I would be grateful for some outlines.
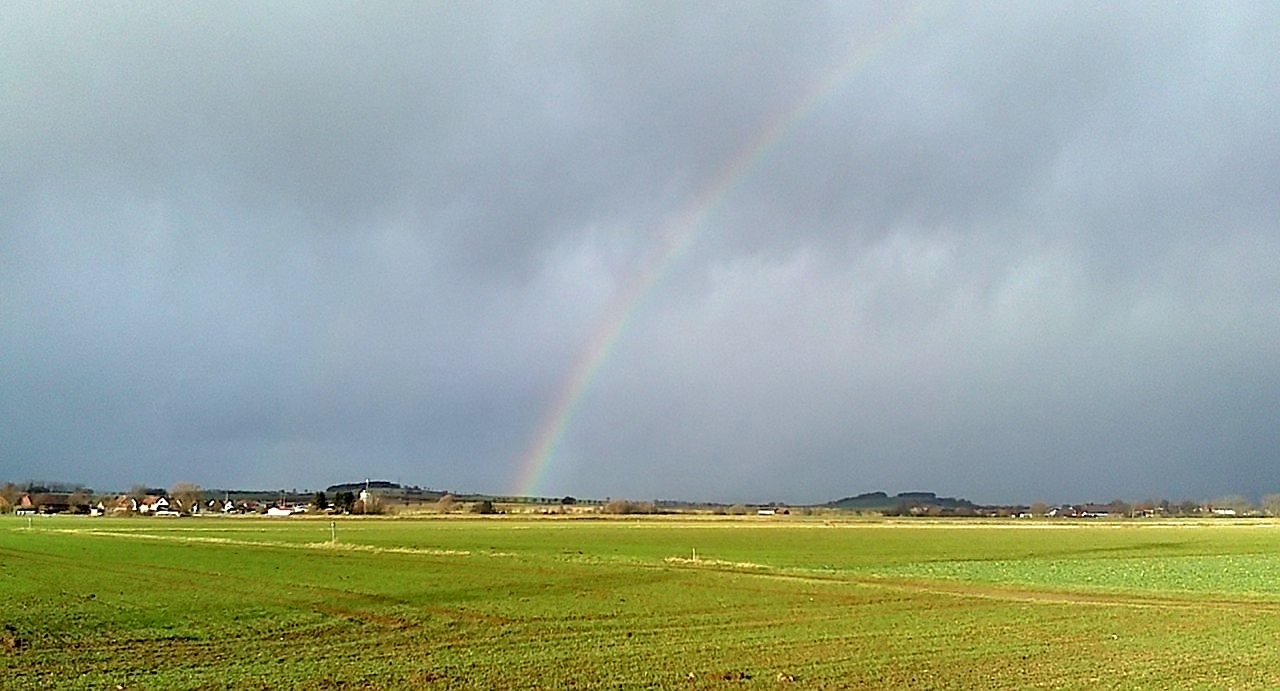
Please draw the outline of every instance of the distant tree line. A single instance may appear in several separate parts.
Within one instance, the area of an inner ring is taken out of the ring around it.
[[[603,513],[619,515],[648,514],[653,514],[658,512],[656,502],[646,502],[623,499],[611,499],[602,508]]]
[[[344,491],[357,492],[364,489],[403,489],[399,483],[377,480],[335,484],[328,487],[324,490],[331,493]]]

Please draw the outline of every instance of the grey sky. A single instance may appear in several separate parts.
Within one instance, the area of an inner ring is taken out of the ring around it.
[[[1270,3],[973,4],[672,2],[567,3],[5,3],[0,6],[0,479],[62,479],[108,488],[191,480],[207,486],[312,487],[369,476],[464,491],[510,491],[559,391],[624,290],[727,166],[805,99],[853,49],[866,57],[740,176],[638,303],[559,441],[539,490],[547,494],[812,502],[869,490],[932,490],[988,501],[1195,497],[1280,490],[1280,12]]]

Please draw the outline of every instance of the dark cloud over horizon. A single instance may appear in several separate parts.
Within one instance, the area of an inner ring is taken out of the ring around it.
[[[135,3],[14,3],[0,9],[0,480],[63,479],[110,487],[192,480],[208,486],[313,487],[369,476],[466,491],[509,491],[563,384],[682,213],[709,210],[690,242],[638,301],[562,436],[541,488],[548,494],[810,502],[870,490],[931,490],[988,501],[1187,497],[1280,491],[1280,119],[1280,12],[1260,3],[1014,5],[709,3]],[[775,123],[801,112],[708,209],[702,194]],[[868,45],[866,58],[810,109],[797,108],[851,52]]]

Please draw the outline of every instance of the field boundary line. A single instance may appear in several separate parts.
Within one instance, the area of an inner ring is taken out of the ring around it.
[[[950,597],[1027,603],[1032,604],[1083,605],[1145,609],[1238,609],[1244,607],[1280,613],[1280,600],[1218,597],[1190,597],[1184,598],[1128,592],[1099,592],[1012,586],[971,581],[947,581],[924,579],[909,579],[834,571],[808,572],[748,562],[736,562],[714,559],[692,559],[680,557],[668,557],[663,560],[666,564],[755,577],[831,584],[838,583],[883,589],[922,593]]]
[[[1280,602],[1269,600],[1214,598],[1180,598],[1124,592],[1096,592],[1012,587],[968,581],[956,582],[929,580],[917,581],[863,576],[851,578],[850,582],[877,587],[955,597],[1031,603],[1085,605],[1155,609],[1235,609],[1246,607],[1262,610],[1280,612]]]

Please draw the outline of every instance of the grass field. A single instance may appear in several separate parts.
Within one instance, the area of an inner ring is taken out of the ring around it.
[[[328,519],[92,519],[0,518],[0,601],[4,604],[0,688],[557,688],[732,687],[793,688],[1280,688],[1280,525],[1267,523],[1165,524],[1120,523],[834,522],[797,518],[582,520],[513,517],[336,521],[336,543]]]

